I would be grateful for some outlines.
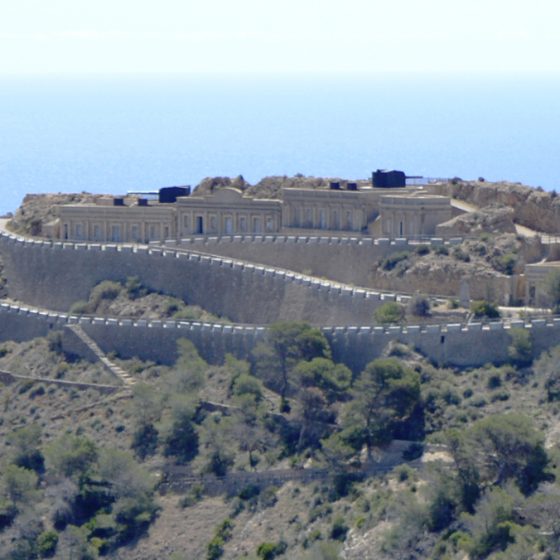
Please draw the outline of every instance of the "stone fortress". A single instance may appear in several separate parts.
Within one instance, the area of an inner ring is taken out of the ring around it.
[[[266,199],[247,196],[236,188],[223,188],[209,194],[191,195],[189,187],[173,187],[161,189],[157,201],[142,197],[113,197],[102,199],[96,204],[72,204],[60,206],[59,219],[49,225],[48,236],[65,240],[82,241],[144,243],[184,238],[194,235],[233,235],[308,232],[397,237],[414,237],[435,235],[438,224],[443,224],[463,210],[452,207],[450,198],[431,193],[428,186],[408,186],[403,172],[378,170],[372,174],[372,184],[331,182],[328,189],[289,188],[283,190],[281,199]]]
[[[163,201],[128,204],[119,200],[108,205],[61,206],[59,221],[48,228],[51,239],[37,239],[0,231],[0,249],[10,297],[24,304],[5,301],[0,307],[0,339],[22,340],[46,334],[50,329],[62,329],[66,346],[79,355],[87,353],[65,325],[76,323],[106,352],[169,363],[174,360],[177,338],[190,338],[209,362],[220,362],[227,351],[243,358],[266,333],[266,325],[281,320],[304,320],[321,327],[332,344],[334,358],[350,365],[356,371],[382,353],[389,341],[398,341],[415,347],[439,364],[470,366],[507,360],[512,327],[530,331],[535,356],[560,342],[560,319],[551,317],[528,320],[389,326],[374,326],[371,319],[376,308],[389,301],[408,302],[410,295],[384,291],[367,286],[367,268],[381,256],[395,253],[412,244],[452,247],[459,239],[437,237],[438,227],[465,209],[455,206],[451,198],[432,193],[429,185],[406,187],[398,173],[377,174],[389,185],[374,185],[332,185],[328,190],[286,189],[282,200],[249,198],[229,187],[204,196],[187,196],[184,191],[162,191]],[[75,301],[86,298],[93,286],[106,279],[122,281],[136,275],[149,288],[178,297],[232,320],[234,324],[209,324],[185,321],[152,321],[69,315],[66,311]],[[313,261],[313,276],[301,269]],[[244,235],[238,229],[251,227]]]

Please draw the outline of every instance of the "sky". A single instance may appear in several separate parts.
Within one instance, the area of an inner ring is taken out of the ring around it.
[[[555,0],[346,0],[284,0],[280,1],[242,0],[0,0],[0,75],[29,74],[212,73],[324,73],[439,72],[468,73],[560,73],[560,34],[556,28],[560,19],[560,3]]]

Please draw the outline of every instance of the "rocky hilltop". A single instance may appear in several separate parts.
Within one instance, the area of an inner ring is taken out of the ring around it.
[[[513,221],[531,229],[548,233],[558,233],[560,229],[560,200],[557,195],[556,191],[546,192],[539,188],[534,188],[517,183],[505,182],[496,182],[451,180],[434,186],[438,193],[468,202],[479,207],[484,208],[497,205],[511,208],[513,212]]]

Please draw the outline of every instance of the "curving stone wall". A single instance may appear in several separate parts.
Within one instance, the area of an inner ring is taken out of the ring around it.
[[[448,267],[436,269],[428,274],[421,271],[415,274],[408,273],[397,279],[386,275],[378,269],[378,262],[394,252],[413,251],[421,244],[433,248],[444,245],[451,249],[463,241],[462,237],[424,239],[420,241],[406,238],[385,238],[334,236],[284,235],[238,235],[233,236],[196,236],[183,239],[178,243],[166,241],[166,245],[183,247],[217,255],[281,267],[343,282],[383,291],[396,290],[409,293],[419,292],[444,296],[459,297],[464,274],[460,270],[450,271]],[[471,298],[495,300],[508,305],[511,294],[517,294],[514,278],[496,273],[491,275],[468,276]]]
[[[81,355],[82,349],[65,325],[77,322],[97,343],[104,352],[115,352],[122,358],[137,357],[170,365],[177,359],[176,344],[178,339],[187,338],[194,343],[205,360],[211,363],[222,363],[227,352],[241,358],[247,358],[254,347],[266,334],[266,327],[249,325],[229,325],[179,321],[154,321],[71,316],[67,314],[41,311],[32,308],[2,303],[0,307],[0,340],[24,340],[46,335],[51,329],[62,329],[64,349]],[[400,341],[417,349],[437,364],[467,367],[507,361],[511,327],[527,329],[531,334],[535,357],[560,342],[560,318],[521,321],[462,324],[450,324],[400,327],[361,327],[357,326],[323,327],[323,331],[332,346],[334,361],[346,363],[354,372],[360,372],[368,362],[380,356],[390,341]],[[91,360],[87,351],[82,357]]]
[[[372,286],[372,281],[375,275],[375,268],[379,260],[394,252],[415,249],[419,243],[406,239],[397,239],[362,237],[333,236],[281,235],[238,235],[234,236],[215,236],[182,238],[178,246],[243,260],[281,267],[292,270],[305,271],[316,276],[329,278],[337,281],[364,286]],[[435,246],[445,243],[442,239],[427,239],[421,243]],[[460,243],[462,239],[454,239],[446,242],[453,244]]]
[[[386,300],[408,300],[407,296],[379,293],[284,270],[190,251],[158,247],[50,242],[1,234],[0,249],[4,261],[9,295],[15,299],[57,310],[67,310],[76,301],[86,299],[94,286],[104,280],[124,281],[128,276],[138,276],[145,285],[154,290],[182,298],[189,303],[199,305],[215,314],[224,316],[236,322],[266,324],[281,320],[304,320],[314,324],[371,324],[374,310]]]

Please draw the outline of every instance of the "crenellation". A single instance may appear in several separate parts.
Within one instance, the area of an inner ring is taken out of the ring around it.
[[[35,279],[41,278],[41,289],[50,290],[49,297],[57,297],[83,281],[87,288],[88,272],[98,277],[91,279],[90,286],[102,279],[124,279],[119,274],[119,263],[123,263],[127,275],[136,275],[160,290],[168,285],[178,295],[203,304],[210,302],[231,307],[223,314],[240,323],[259,322],[258,313],[271,312],[266,318],[267,323],[286,317],[308,320],[321,326],[333,345],[333,354],[346,359],[355,369],[369,358],[380,355],[388,339],[414,344],[437,363],[454,362],[463,365],[506,360],[510,328],[531,329],[536,349],[542,349],[552,344],[560,330],[560,318],[520,321],[464,324],[395,326],[371,326],[373,312],[378,305],[387,301],[408,302],[410,295],[385,293],[306,275],[268,264],[256,265],[235,257],[207,255],[152,246],[72,243],[29,243],[23,238],[1,234],[0,247],[6,260],[9,283],[21,291],[17,295],[24,301],[51,305],[44,291],[37,296]],[[191,337],[207,356],[213,353],[217,361],[227,348],[237,355],[250,350],[257,339],[267,333],[266,326],[175,321],[152,321],[78,316],[39,311],[35,307],[12,305],[2,302],[0,309],[5,324],[15,324],[19,336],[29,333],[46,332],[53,322],[57,325],[79,323],[101,339],[103,348],[126,354],[128,345],[140,355],[165,360],[171,359],[173,341],[182,336]],[[354,249],[358,247],[379,247],[383,239],[316,236],[292,237],[299,247],[312,245],[316,247]],[[254,235],[217,238],[212,243],[249,243],[285,248],[290,244],[290,236]],[[175,257],[155,266],[150,266],[157,254]],[[0,336],[9,336],[8,326],[0,326]],[[190,289],[197,290],[195,300],[190,295]],[[74,268],[79,270],[66,277],[66,272]],[[75,302],[79,293],[72,292]],[[167,335],[170,339],[159,344]]]

